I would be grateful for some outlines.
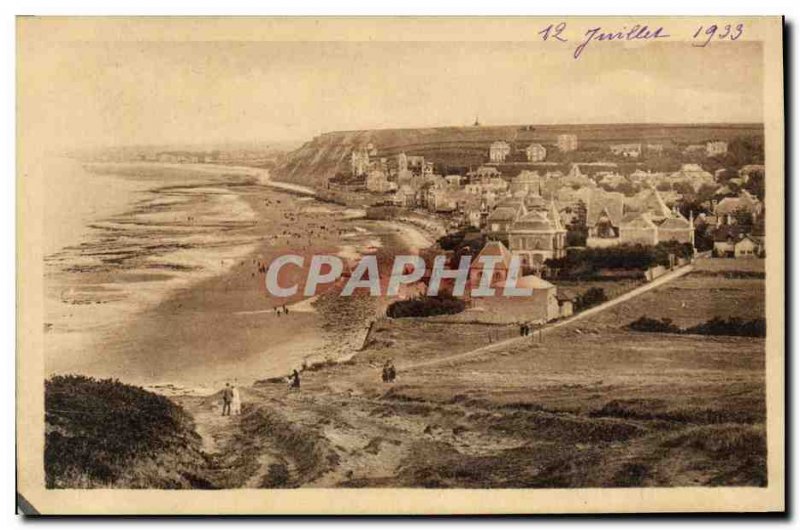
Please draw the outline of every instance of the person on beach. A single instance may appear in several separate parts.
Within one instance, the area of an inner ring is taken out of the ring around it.
[[[231,408],[230,413],[233,415],[241,415],[241,400],[240,393],[238,387],[234,386],[232,388],[232,393]]]
[[[233,391],[229,383],[227,383],[222,393],[222,399],[223,403],[222,412],[222,416],[230,415],[231,411],[231,404],[233,397]]]

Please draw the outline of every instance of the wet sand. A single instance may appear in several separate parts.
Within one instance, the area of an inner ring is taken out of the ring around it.
[[[329,253],[351,258],[379,247],[393,251],[405,251],[425,237],[388,224],[361,220],[356,212],[251,182],[236,180],[226,183],[215,176],[212,187],[235,193],[252,212],[249,221],[221,228],[234,245],[215,253],[212,248],[202,266],[203,272],[169,288],[172,270],[142,272],[139,267],[132,270],[85,270],[79,277],[80,293],[106,289],[124,281],[152,289],[157,295],[162,286],[169,296],[130,311],[126,300],[114,300],[112,305],[89,305],[85,310],[105,311],[104,319],[112,307],[120,308],[107,323],[85,321],[70,332],[51,337],[51,372],[67,372],[113,378],[154,388],[166,384],[195,389],[214,388],[228,380],[242,384],[286,374],[292,369],[323,360],[348,358],[360,347],[369,322],[380,307],[377,300],[366,297],[338,301],[338,297],[304,300],[301,294],[290,299],[275,299],[268,295],[258,263],[267,264],[276,256],[286,253],[302,254],[308,263],[313,253]],[[182,183],[183,192],[211,193],[208,181]],[[86,334],[91,336],[70,348],[59,349],[59,345]],[[172,227],[178,229],[192,220],[171,219]],[[289,314],[277,314],[275,308],[287,305]],[[159,240],[158,232],[147,235],[155,246]],[[164,206],[171,199],[164,195],[156,205]],[[156,208],[146,215],[165,215]],[[237,257],[218,259],[223,254]],[[120,216],[115,222],[129,222]],[[203,240],[196,243],[202,250]]]

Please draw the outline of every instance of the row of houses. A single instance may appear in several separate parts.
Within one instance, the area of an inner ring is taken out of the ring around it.
[[[641,157],[643,153],[660,154],[665,150],[663,144],[644,144],[640,143],[623,143],[610,145],[610,150],[612,154],[626,158],[637,159]],[[699,151],[703,151],[709,157],[727,154],[728,145],[725,141],[710,141],[705,144],[690,145],[685,149],[685,153],[689,154]],[[498,140],[491,144],[489,150],[489,160],[493,163],[503,163],[513,150],[511,146],[507,141]],[[576,134],[561,134],[556,137],[556,148],[562,152],[568,152],[578,150],[578,139]],[[528,162],[536,162],[545,160],[547,152],[545,147],[537,143],[532,143],[524,149]]]
[[[593,190],[586,198],[586,225],[588,230],[587,247],[608,247],[623,244],[639,244],[656,245],[661,242],[672,241],[694,244],[694,226],[692,218],[686,219],[676,209],[668,207],[657,190],[651,187],[627,202],[622,194],[614,192],[607,192],[601,189]]]
[[[512,152],[512,148],[510,144],[504,141],[494,141],[489,148],[489,161],[496,164],[505,162],[508,157]],[[527,162],[540,162],[545,160],[547,156],[547,149],[539,143],[532,143],[523,149]]]
[[[512,153],[512,148],[511,144],[505,141],[499,140],[492,143],[489,148],[489,161],[492,163],[503,163]],[[545,160],[547,156],[547,149],[542,145],[538,143],[532,143],[522,150],[524,153],[528,162],[540,162]],[[578,140],[577,135],[571,134],[563,134],[557,136],[555,145],[560,152],[567,152],[576,150],[578,146]]]
[[[728,142],[715,140],[707,142],[704,144],[693,144],[689,145],[684,148],[684,154],[690,155],[698,153],[703,153],[708,157],[720,156],[726,154],[728,150]]]

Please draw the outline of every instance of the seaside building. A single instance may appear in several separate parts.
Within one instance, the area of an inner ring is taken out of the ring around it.
[[[496,167],[488,166],[479,166],[477,169],[471,170],[467,172],[467,180],[471,183],[485,181],[491,178],[496,177],[500,177],[501,173]]]
[[[509,189],[512,193],[523,192],[527,195],[532,193],[539,195],[542,184],[542,178],[537,171],[523,170],[517,176],[513,178]]]
[[[405,208],[412,208],[417,206],[417,192],[413,187],[407,184],[401,184],[393,197],[393,203],[398,206]]]
[[[598,182],[599,185],[610,188],[617,188],[620,186],[630,183],[628,179],[622,175],[617,173],[610,172],[603,175]]]
[[[393,182],[389,181],[384,171],[376,169],[372,169],[367,175],[366,180],[366,185],[367,191],[374,193],[385,193],[397,189],[397,185]]]
[[[518,198],[511,198],[500,202],[488,216],[486,220],[485,232],[488,238],[492,240],[501,240],[508,241],[509,233],[513,224],[520,218],[528,213],[524,201]]]
[[[537,143],[533,143],[528,146],[525,150],[526,157],[529,162],[537,162],[544,161],[546,157],[547,152],[545,147]]]
[[[407,169],[415,175],[421,175],[423,172],[425,161],[424,156],[416,155],[406,155],[406,163]]]
[[[716,183],[713,175],[704,169],[698,164],[683,164],[679,170],[666,177],[665,181],[673,185],[682,182],[688,183],[696,191],[700,189],[703,185],[715,185]]]
[[[370,161],[370,155],[366,148],[361,148],[351,151],[351,172],[352,176],[357,177],[365,175],[369,169]]]
[[[587,208],[586,221],[588,232],[587,247],[604,247],[616,244],[620,234],[619,230],[622,221],[624,208],[624,194],[616,192],[607,192],[601,189],[593,189],[586,201]]]
[[[705,146],[706,154],[709,157],[717,156],[727,154],[728,146],[727,142],[721,141],[711,141],[707,142]]]
[[[535,325],[541,325],[559,318],[562,314],[556,286],[535,275],[526,275],[518,278],[514,284],[517,288],[529,290],[530,294],[526,296],[513,297],[495,296],[472,298],[472,311],[467,311],[462,314],[464,318],[485,323],[502,324],[518,324],[522,322]],[[501,293],[505,283],[505,280],[498,282],[493,286],[497,293]]]
[[[660,242],[673,241],[694,244],[694,220],[692,216],[688,220],[675,210],[669,208],[657,190],[650,188],[631,198],[626,198],[622,193],[593,190],[586,202],[587,206],[586,222],[588,231],[587,246],[594,248],[605,248],[623,244],[633,244],[656,245]]]
[[[578,140],[577,135],[573,134],[561,134],[557,136],[556,144],[560,152],[567,152],[577,150],[578,146]]]
[[[401,153],[397,155],[397,159],[396,164],[398,173],[408,171],[408,158],[405,152],[401,152]]]
[[[657,227],[650,217],[647,213],[634,212],[625,215],[620,223],[619,232],[620,236],[617,240],[621,243],[632,244],[655,245],[658,243]]]
[[[446,182],[449,187],[458,189],[461,186],[462,176],[457,174],[451,174],[444,177]]]
[[[741,190],[738,197],[727,197],[719,201],[714,208],[714,214],[720,219],[733,219],[736,214],[742,212],[750,213],[754,221],[763,211],[763,204],[754,196],[745,190]]]
[[[511,254],[506,246],[501,241],[488,241],[480,252],[471,262],[468,278],[469,290],[477,288],[480,284],[483,276],[491,269],[480,259],[485,256],[490,256],[494,259],[498,259],[491,271],[493,276],[489,281],[489,285],[493,286],[502,284],[506,281],[511,261]]]
[[[662,153],[664,148],[665,147],[661,144],[646,144],[645,149],[645,151],[649,153],[658,155]]]
[[[735,225],[724,225],[715,229],[713,233],[714,245],[714,256],[721,257],[733,257],[736,243],[746,236],[746,227]]]
[[[544,266],[544,261],[548,259],[557,259],[566,256],[566,231],[561,222],[561,216],[556,207],[554,202],[551,202],[549,208],[530,212],[522,216],[513,223],[509,231],[509,243],[512,254],[520,256],[522,266],[540,273]]]
[[[694,244],[694,234],[693,219],[687,220],[679,214],[665,218],[655,218],[648,213],[641,213],[637,212],[624,215],[620,228],[620,243],[627,244],[635,244],[656,245],[661,242],[671,241]]]
[[[506,157],[510,154],[511,148],[507,142],[503,141],[495,141],[490,145],[489,152],[489,158],[491,162],[496,163],[501,163],[505,161]]]
[[[621,156],[628,158],[639,158],[642,153],[642,143],[631,143],[629,144],[616,144],[610,146],[611,151],[614,155]]]

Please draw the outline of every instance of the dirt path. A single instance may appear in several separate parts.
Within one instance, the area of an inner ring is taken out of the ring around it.
[[[581,312],[573,316],[546,326],[536,331],[532,337],[515,337],[501,341],[465,352],[428,361],[402,365],[398,366],[398,371],[403,372],[449,363],[525,342],[530,341],[538,334],[546,334],[561,327],[604,311],[663,285],[687,274],[693,270],[693,265],[687,265],[670,272],[645,285],[639,287],[618,297]]]
[[[467,407],[461,403],[419,402],[394,396],[392,387],[373,384],[374,374],[346,371],[334,376],[324,372],[308,373],[301,392],[289,392],[282,383],[242,389],[244,415],[231,418],[221,416],[219,407],[213,399],[195,399],[186,405],[194,417],[206,451],[214,461],[217,485],[228,488],[345,487],[374,487],[427,483],[427,469],[436,462],[450,464],[464,458],[484,463],[502,451],[520,452],[520,458],[530,459],[546,441],[526,430],[498,430],[495,424],[502,425],[504,413],[474,403]],[[610,301],[543,329],[544,333],[603,311],[663,285],[690,272],[693,267],[687,266]],[[569,432],[586,424],[586,420],[570,413],[514,410],[509,421],[538,422],[550,429],[564,429]],[[400,367],[401,372],[460,360],[519,343],[525,338],[514,338],[457,355]],[[601,419],[591,420],[608,428],[636,428],[628,425],[618,426],[619,420]],[[490,480],[505,480],[501,475]]]

